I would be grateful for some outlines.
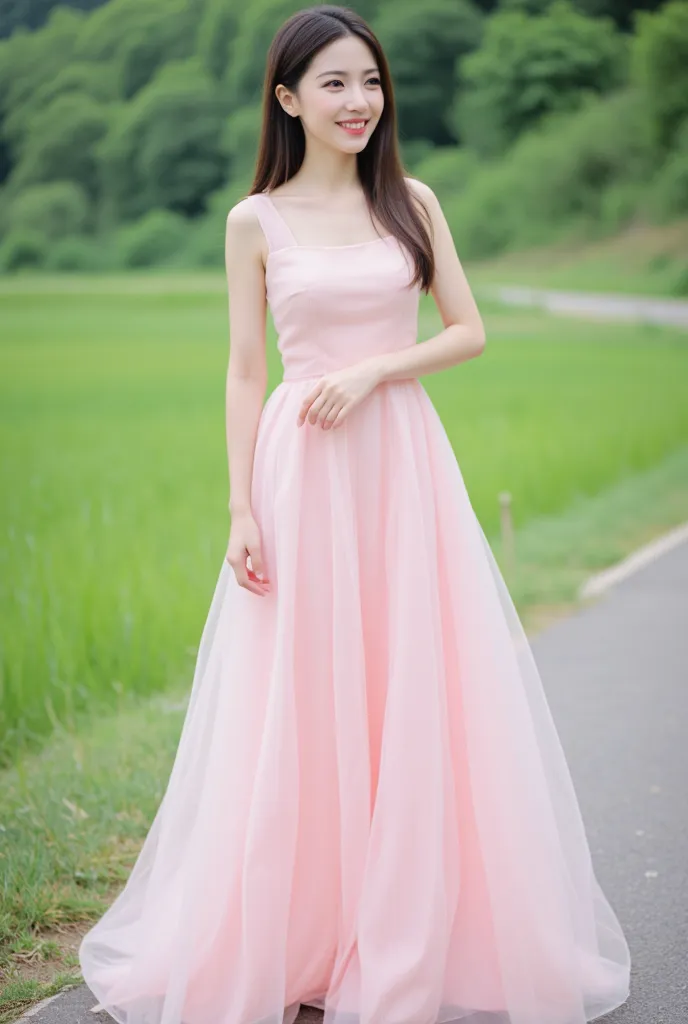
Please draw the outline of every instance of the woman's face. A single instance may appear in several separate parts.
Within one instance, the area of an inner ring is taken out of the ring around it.
[[[298,85],[298,95],[290,92],[280,85],[276,90],[276,95],[288,113],[298,115],[301,119],[305,133],[316,138],[321,142],[346,152],[358,152],[364,148],[382,114],[384,98],[375,58],[365,43],[355,36],[345,36],[328,45],[317,54]],[[359,124],[348,130],[340,122]],[[360,128],[360,121],[367,122]]]

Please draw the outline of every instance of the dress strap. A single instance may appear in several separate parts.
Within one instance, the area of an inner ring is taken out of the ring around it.
[[[273,202],[266,193],[255,193],[251,195],[261,227],[267,239],[269,251],[273,251],[298,245],[289,227]]]

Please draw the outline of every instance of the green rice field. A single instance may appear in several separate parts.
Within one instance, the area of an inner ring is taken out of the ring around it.
[[[57,724],[69,729],[88,716],[107,714],[127,695],[143,697],[178,687],[189,677],[212,589],[226,549],[229,525],[224,409],[228,341],[226,288],[222,275],[155,276],[6,279],[0,287],[0,489],[0,615],[2,619],[0,675],[0,763],[9,764],[22,749],[37,749]],[[688,444],[688,335],[659,327],[600,324],[481,304],[487,330],[487,349],[479,359],[422,378],[452,441],[474,508],[488,537],[498,543],[500,491],[511,492],[515,527],[532,537],[539,521],[569,516],[577,505],[654,468]],[[431,298],[422,299],[419,341],[443,329]],[[268,334],[271,391],[281,378],[273,329]]]

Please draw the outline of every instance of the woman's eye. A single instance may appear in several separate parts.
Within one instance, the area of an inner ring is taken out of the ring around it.
[[[367,81],[372,82],[378,85],[381,85],[381,80],[377,77],[372,77]],[[326,83],[326,87],[332,85],[338,84],[342,84],[341,80],[331,80]]]

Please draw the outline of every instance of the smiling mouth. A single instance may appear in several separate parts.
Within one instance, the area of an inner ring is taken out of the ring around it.
[[[346,121],[337,121],[336,123],[346,130],[354,132],[362,132],[370,119],[362,119]]]

